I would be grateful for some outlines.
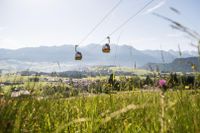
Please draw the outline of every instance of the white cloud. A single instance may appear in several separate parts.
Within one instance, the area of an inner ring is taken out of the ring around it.
[[[165,5],[167,1],[168,0],[163,0],[157,4],[153,7],[149,9],[144,13],[147,14],[148,14],[152,12]]]

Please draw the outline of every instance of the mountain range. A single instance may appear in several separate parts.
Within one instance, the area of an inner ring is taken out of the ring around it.
[[[198,71],[199,73],[200,69],[200,58],[198,57],[189,57],[185,58],[177,58],[173,61],[169,63],[148,63],[142,67],[143,69],[150,70],[154,70],[159,69],[159,71],[168,72],[189,72]],[[195,66],[194,68],[191,66]]]
[[[127,45],[111,45],[111,52],[108,54],[102,53],[102,45],[96,44],[88,44],[90,45],[82,46],[78,47],[78,51],[80,51],[83,55],[83,61],[75,61],[74,56],[75,54],[74,45],[50,46],[32,47],[22,48],[14,50],[6,49],[0,49],[0,65],[1,63],[0,69],[13,69],[11,68],[19,69],[23,69],[28,68],[27,66],[37,67],[39,71],[42,66],[45,71],[45,67],[50,67],[50,65],[58,63],[64,66],[63,70],[67,69],[73,66],[98,65],[106,65],[127,66],[132,67],[135,63],[139,67],[143,66],[148,63],[169,63],[176,59],[180,57],[179,55],[179,51],[170,50],[166,51],[162,50],[138,50],[131,46]],[[182,51],[182,58],[197,56],[199,54],[195,51]],[[39,69],[37,65],[41,66]]]

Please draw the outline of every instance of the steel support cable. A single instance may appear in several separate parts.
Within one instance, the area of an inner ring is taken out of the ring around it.
[[[117,39],[117,41],[115,49],[114,61],[114,65],[117,66],[117,58],[118,48],[119,42],[121,38],[122,32],[124,31],[121,31]]]
[[[132,15],[120,25],[109,34],[107,35],[110,36],[114,34],[127,24],[127,23],[137,16],[147,7],[156,0],[152,0],[146,4],[139,10],[134,14]],[[100,44],[106,40],[107,39],[103,39],[100,43]]]
[[[117,2],[116,5],[113,6],[113,8],[111,8],[111,10],[101,19],[99,23],[97,23],[87,35],[78,43],[78,45],[82,44],[85,40],[87,40],[90,35],[106,20],[106,18],[108,18],[111,13],[121,4],[123,0],[119,0],[118,4]]]

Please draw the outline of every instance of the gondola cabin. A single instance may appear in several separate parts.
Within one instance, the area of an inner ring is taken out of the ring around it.
[[[110,37],[108,35],[107,40],[108,38],[108,44],[107,42],[104,46],[103,44],[102,51],[104,53],[110,53]]]
[[[82,60],[82,53],[78,51],[77,50],[78,45],[75,45],[75,60]]]
[[[81,60],[82,59],[82,55],[81,52],[76,52],[75,56],[75,60]]]
[[[110,53],[110,45],[109,44],[105,44],[102,48],[102,52],[105,53]]]

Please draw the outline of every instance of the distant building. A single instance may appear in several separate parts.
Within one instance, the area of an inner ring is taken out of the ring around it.
[[[21,90],[17,88],[15,89],[11,92],[11,97],[16,98],[14,97],[19,97],[23,95],[24,96],[30,95],[30,92],[27,90]]]

